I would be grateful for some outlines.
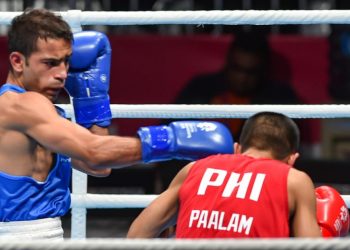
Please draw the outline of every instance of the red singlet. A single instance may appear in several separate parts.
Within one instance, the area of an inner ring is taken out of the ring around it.
[[[176,238],[225,238],[248,237],[289,237],[289,215],[287,185],[287,178],[290,166],[279,161],[268,159],[257,159],[241,155],[216,155],[196,162],[191,169],[179,192],[179,212],[176,231]]]

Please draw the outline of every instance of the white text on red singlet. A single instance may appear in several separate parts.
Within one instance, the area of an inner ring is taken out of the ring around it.
[[[224,222],[225,220],[225,212],[213,210],[214,211],[202,210],[192,210],[191,212],[189,224],[189,228],[193,227],[193,226],[197,228],[212,229],[230,231],[241,233],[243,232],[247,235],[249,234],[253,221],[253,217],[248,217],[242,214],[232,213],[229,220],[226,225]]]
[[[236,195],[236,199],[237,198],[245,199],[247,194],[248,187],[251,181],[252,173],[246,173],[242,174],[231,172],[221,197],[230,197],[237,186],[238,188]],[[203,176],[198,190],[197,195],[205,195],[206,190],[208,186],[217,186],[217,187],[222,185],[229,171],[219,169],[207,168]],[[255,178],[251,192],[248,198],[255,201],[258,201],[262,186],[266,175],[264,174],[258,173]],[[216,178],[212,180],[212,176],[216,175]],[[241,179],[241,181],[238,180]]]
[[[237,191],[234,198],[245,199],[247,198],[257,202],[259,198],[266,174],[257,173],[254,180],[252,180],[253,173],[249,172],[241,174],[240,173],[230,172],[221,169],[207,168],[201,180],[197,193],[197,195],[205,195],[208,187],[219,187],[223,185],[226,178],[228,178],[221,195],[223,197],[231,197],[237,187]],[[225,213],[224,211],[208,210],[192,210],[190,215],[189,224],[189,228],[193,227],[222,230],[237,232],[241,233],[244,231],[247,236],[249,234],[254,218],[243,214],[233,213],[230,215],[226,215],[231,217],[225,219]],[[251,184],[252,186],[250,193],[248,193],[248,188]],[[228,221],[228,223],[224,225],[224,221]]]

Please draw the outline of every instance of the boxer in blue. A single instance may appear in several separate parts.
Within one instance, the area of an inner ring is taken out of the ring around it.
[[[27,11],[13,19],[8,35],[9,55],[9,71],[6,82],[0,89],[0,104],[1,108],[0,125],[0,237],[39,238],[62,238],[63,232],[59,218],[66,213],[70,206],[70,193],[69,186],[71,174],[71,164],[79,170],[94,176],[108,176],[112,168],[122,167],[140,162],[149,162],[173,159],[185,159],[194,160],[211,154],[222,153],[233,153],[233,140],[228,130],[221,123],[189,121],[174,122],[166,126],[153,126],[140,128],[136,137],[124,137],[108,135],[108,127],[111,121],[110,101],[108,96],[111,52],[109,41],[104,34],[92,31],[84,31],[73,35],[68,24],[59,16],[46,10],[36,9]],[[72,97],[77,124],[65,119],[64,111],[54,106],[55,99],[64,87]]]

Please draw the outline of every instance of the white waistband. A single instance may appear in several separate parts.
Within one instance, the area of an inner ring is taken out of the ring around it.
[[[63,239],[63,230],[60,217],[54,218],[48,218],[35,220],[25,221],[0,222],[0,239],[16,238],[25,239]]]

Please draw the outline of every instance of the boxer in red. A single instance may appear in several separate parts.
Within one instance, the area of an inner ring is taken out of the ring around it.
[[[234,154],[225,154],[212,156],[190,163],[179,172],[168,188],[141,213],[132,224],[127,235],[130,238],[148,238],[161,236],[163,231],[170,226],[176,226],[175,238],[211,238],[310,237],[322,237],[316,214],[316,198],[315,189],[311,179],[307,174],[292,167],[298,157],[299,131],[297,125],[289,118],[282,114],[270,112],[262,112],[254,115],[245,122],[240,138],[239,143],[235,143]],[[335,217],[326,215],[339,214],[339,205],[331,205],[332,211],[325,209],[323,212],[328,224]]]

